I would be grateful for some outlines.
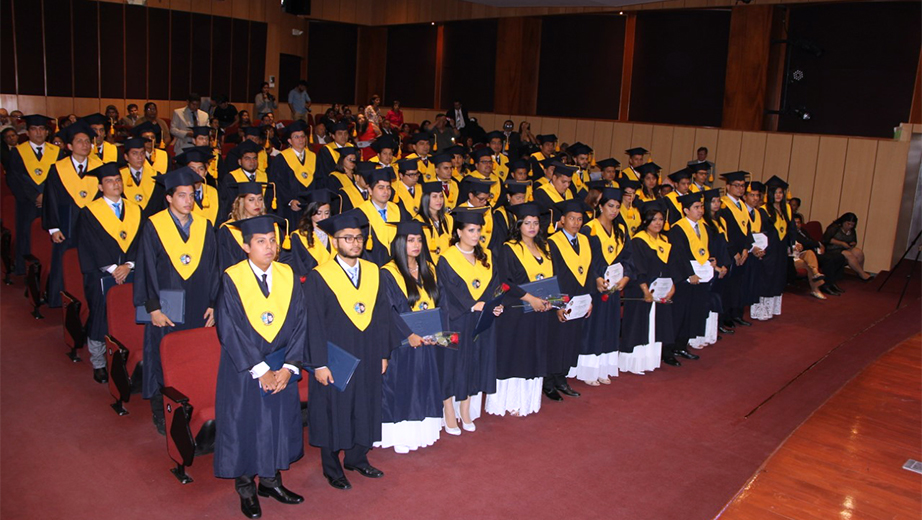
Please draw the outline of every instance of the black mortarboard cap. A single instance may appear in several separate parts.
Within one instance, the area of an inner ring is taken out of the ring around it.
[[[705,202],[708,202],[714,198],[719,198],[721,195],[721,191],[718,187],[713,189],[705,190],[703,194]]]
[[[210,136],[211,127],[205,126],[194,126],[189,129],[193,132],[193,137],[204,136]]]
[[[622,190],[630,188],[631,189],[637,190],[641,188],[641,183],[638,181],[625,178],[627,177],[622,177],[618,182],[620,187]]]
[[[625,152],[628,156],[639,155],[643,155],[649,153],[649,151],[642,147],[634,147],[636,148],[631,148],[626,150]]]
[[[369,224],[367,219],[362,211],[358,209],[353,209],[318,222],[317,226],[330,235],[334,235],[335,233],[344,229],[361,229]]]
[[[713,164],[708,161],[703,162],[690,164],[689,167],[693,172],[702,171],[707,171],[709,172]]]
[[[242,158],[246,153],[253,153],[257,154],[261,151],[261,147],[256,143],[249,140],[245,140],[234,148],[232,152],[235,155]]]
[[[379,168],[381,166],[380,163],[369,161],[360,161],[356,163],[356,171],[361,175],[367,171],[372,171]]]
[[[348,123],[347,123],[343,121],[339,121],[339,122],[334,123],[332,127],[329,131],[331,134],[336,132],[337,131],[348,131],[349,129]]]
[[[398,144],[392,136],[388,135],[382,135],[373,142],[371,146],[376,153],[380,153],[384,148],[395,150],[398,148]]]
[[[519,159],[509,163],[508,167],[511,172],[518,169],[529,169],[528,163],[523,160]]]
[[[683,208],[689,208],[696,202],[703,202],[703,198],[704,194],[701,192],[691,192],[685,195],[677,197],[677,201],[680,203]]]
[[[410,158],[408,159],[402,159],[397,162],[398,168],[401,173],[405,173],[411,171],[419,171],[419,160],[416,158]]]
[[[150,121],[146,121],[132,128],[132,134],[137,137],[139,137],[143,134],[149,132],[153,133],[156,135],[160,135],[162,131],[161,127],[157,124]]]
[[[480,148],[476,150],[472,154],[472,158],[475,162],[478,161],[483,157],[493,157],[493,150],[487,147],[483,147],[485,148]]]
[[[673,173],[668,176],[670,180],[674,182],[674,183],[678,183],[681,179],[690,179],[693,174],[693,170],[687,167]]]
[[[581,154],[585,154],[587,155],[592,153],[592,148],[582,143],[578,142],[574,143],[567,148],[567,153],[574,157]]]
[[[243,195],[254,194],[263,194],[263,189],[268,183],[256,182],[251,182],[240,182],[235,184],[234,187],[237,192],[237,196]]]
[[[740,181],[745,181],[747,176],[748,176],[748,172],[744,171],[736,171],[734,172],[725,173],[720,175],[728,184],[733,182]]]
[[[37,114],[33,114],[31,115],[26,115],[21,118],[25,123],[27,128],[34,126],[43,126],[50,127],[52,118],[43,115]]]
[[[410,137],[409,143],[414,144],[418,143],[420,141],[430,141],[431,135],[427,132],[417,132]]]
[[[485,222],[484,218],[484,214],[488,208],[483,207],[477,208],[471,208],[462,206],[454,209],[451,213],[452,218],[455,222],[459,222],[465,224],[474,224],[483,226]]]
[[[569,166],[555,160],[551,165],[555,167],[554,175],[558,175],[571,176],[577,172],[577,168]]]
[[[420,183],[423,191],[421,192],[424,194],[428,194],[435,193],[443,191],[442,183],[439,181],[434,181],[432,182],[424,182]]]
[[[544,212],[540,206],[533,202],[526,202],[526,203],[510,206],[510,211],[520,220],[521,220],[529,216],[540,217]]]
[[[177,164],[185,166],[192,162],[197,162],[206,164],[214,157],[212,148],[205,146],[187,148],[184,152],[176,156],[174,160]]]
[[[540,144],[544,144],[550,142],[556,142],[558,139],[555,134],[545,134],[536,136],[536,138]]]
[[[103,178],[113,176],[120,176],[120,168],[117,163],[113,162],[109,162],[111,163],[106,163],[91,170],[87,173],[90,175],[96,176],[101,182]]]
[[[643,203],[640,207],[641,214],[645,214],[649,211],[655,210],[660,212],[665,215],[667,210],[663,199],[653,199],[655,200],[643,202]]]
[[[248,126],[247,128],[246,126],[244,132],[246,136],[252,136],[259,137],[261,133],[261,131],[260,127],[256,126]]]
[[[469,193],[491,193],[491,187],[495,182],[483,179],[479,179],[472,176],[467,176],[462,180]]]
[[[83,120],[79,120],[72,124],[65,129],[64,139],[66,143],[71,143],[76,135],[82,133],[86,135],[91,139],[95,139],[97,135],[95,131]]]
[[[262,234],[275,233],[276,227],[276,223],[284,222],[284,219],[274,214],[265,214],[244,219],[226,222],[227,224],[238,228],[244,236],[256,234]]]
[[[463,157],[466,153],[466,149],[462,146],[458,145],[454,145],[440,151],[443,153],[450,155],[459,155]]]
[[[485,142],[489,143],[492,139],[496,139],[497,138],[503,140],[505,139],[505,135],[503,132],[499,131],[492,131],[488,133],[487,133],[485,137]]]
[[[608,187],[608,182],[604,180],[592,180],[587,183],[587,187],[592,190],[602,191],[607,185]]]
[[[308,125],[302,120],[295,120],[285,128],[285,134],[286,138],[291,138],[292,134],[299,132],[303,132],[306,134],[308,133],[309,129]]]
[[[123,147],[124,152],[127,152],[132,149],[142,149],[146,146],[147,140],[137,137],[124,140]]]
[[[452,160],[452,155],[445,153],[441,153],[434,156],[431,162],[436,166],[442,163],[450,163]]]
[[[506,189],[509,194],[525,194],[532,183],[528,181],[519,182],[521,181],[510,180],[506,182]]]
[[[789,184],[778,176],[774,175],[766,181],[765,184],[768,187],[780,187],[784,190],[788,190]]]
[[[347,155],[351,155],[356,156],[356,148],[351,146],[345,146],[341,148],[337,148],[336,151],[340,154],[340,158]]]
[[[106,125],[110,122],[105,116],[99,113],[89,115],[85,116],[81,119],[89,125]]]
[[[360,173],[368,186],[372,187],[380,181],[384,181],[390,183],[394,178],[394,173],[392,168],[377,168],[377,169],[362,171]]]
[[[620,162],[613,158],[609,158],[596,162],[597,166],[603,170],[608,167],[617,168],[620,166]]]
[[[397,223],[396,228],[396,234],[404,236],[409,235],[423,235],[422,224],[419,220],[409,220]]]
[[[572,199],[566,200],[554,204],[554,211],[561,217],[571,212],[580,213],[584,213],[590,211],[591,209],[584,201],[577,199]]]
[[[765,185],[758,181],[753,181],[748,184],[746,190],[748,192],[756,192],[765,193]]]
[[[601,190],[601,199],[608,200],[615,200],[620,203],[623,196],[622,190],[615,188],[610,187],[606,187]]]
[[[640,166],[636,170],[641,176],[645,176],[645,175],[650,173],[654,174],[658,174],[662,168],[658,165],[652,162],[648,162]]]
[[[196,173],[188,166],[184,166],[179,168],[158,176],[156,180],[162,184],[167,191],[179,186],[192,186],[196,183],[201,181],[201,176]]]

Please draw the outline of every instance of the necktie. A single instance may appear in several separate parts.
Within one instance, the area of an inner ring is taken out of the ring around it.
[[[98,147],[98,155],[101,159],[103,155],[103,147],[102,145]]]
[[[132,177],[136,185],[140,185],[141,179],[141,173],[140,171],[136,172],[132,171]]]
[[[571,245],[575,247],[578,245],[577,239],[575,238],[570,240]]]
[[[304,165],[305,155],[306,154],[303,154],[298,156],[299,161],[302,166]]]
[[[382,219],[386,221],[386,209],[379,209],[378,211],[382,218]]]
[[[750,218],[753,219],[754,219],[754,210],[750,210],[749,213]]]
[[[358,287],[358,267],[356,267],[348,271],[349,276],[352,283],[355,287]]]
[[[442,188],[444,193],[446,196],[449,194],[450,184],[446,182],[443,182],[442,184]]]
[[[735,201],[736,207],[741,210],[741,205],[739,201]]]
[[[694,225],[694,230],[698,238],[700,239],[701,237],[698,225],[696,222]]]
[[[201,204],[202,200],[202,191],[196,191],[195,194],[195,199],[198,204]]]
[[[415,187],[409,187],[409,189],[408,189],[411,196],[415,196]]]
[[[368,200],[368,192],[363,190],[364,191],[361,191],[362,196],[364,200]]]
[[[500,156],[498,154],[496,157],[495,155],[495,160],[498,165],[501,164]]]
[[[118,203],[117,203],[113,205],[113,207],[118,218],[121,220],[123,219],[123,214],[122,205]]]
[[[427,158],[423,158],[422,160],[424,164],[425,168],[426,166],[427,168],[429,163]]]
[[[36,150],[36,155],[38,160],[41,160],[43,156],[43,154],[42,147],[38,147]]]
[[[84,165],[80,164],[82,165],[78,165],[78,175],[82,178],[84,174]]]
[[[264,297],[269,297],[269,289],[267,281],[267,274],[261,274],[261,279],[258,279],[259,285]]]

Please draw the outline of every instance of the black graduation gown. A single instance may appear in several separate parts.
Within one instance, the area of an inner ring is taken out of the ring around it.
[[[370,447],[381,438],[382,408],[382,387],[381,360],[389,357],[392,343],[386,340],[390,335],[392,313],[384,290],[379,287],[370,324],[364,331],[358,329],[342,309],[333,291],[316,269],[307,276],[307,291],[315,300],[308,307],[308,327],[309,331],[307,363],[314,368],[327,365],[327,341],[331,342],[361,360],[347,388],[342,393],[331,385],[323,386],[312,376],[309,381],[309,440],[311,445],[336,451],[351,448],[356,445]],[[368,269],[366,264],[360,269],[360,277],[371,276],[381,277],[378,269]]]
[[[487,394],[496,392],[496,322],[474,340],[473,333],[481,312],[471,312],[471,308],[479,301],[489,301],[500,284],[495,257],[491,262],[492,276],[480,299],[475,301],[468,290],[467,284],[455,271],[444,256],[441,256],[437,266],[437,275],[441,297],[440,305],[447,317],[449,330],[459,332],[459,344],[457,350],[439,348],[436,352],[439,365],[443,399],[455,398],[459,402],[481,392]]]
[[[724,303],[728,289],[729,271],[732,267],[733,262],[728,253],[728,243],[722,232],[719,231],[710,225],[706,225],[709,237],[709,249],[711,256],[715,258],[718,267],[724,267],[728,269],[728,273],[722,278],[718,278],[716,274],[710,285],[710,290],[709,311],[722,314],[728,311]]]
[[[768,246],[766,250],[766,256],[760,259],[750,252],[749,257],[746,262],[747,266],[743,289],[744,294],[743,297],[744,305],[750,305],[758,303],[763,296],[766,273],[766,266],[769,265],[770,252],[776,244],[772,241],[773,229],[768,229],[771,226],[761,209],[757,208],[752,211],[761,213],[762,221],[761,231],[757,231],[753,228],[753,233],[761,232],[768,237]]]
[[[493,229],[490,241],[489,247],[491,251],[498,252],[502,250],[504,244],[509,238],[509,233],[510,225],[509,218],[510,211],[507,207],[499,206],[492,212],[493,220]]]
[[[554,313],[548,327],[547,374],[552,375],[561,374],[566,375],[570,368],[577,365],[582,343],[586,318],[568,321],[561,323]],[[571,298],[581,295],[590,294],[591,288],[595,283],[591,273],[587,273],[585,283],[580,283],[568,266],[555,242],[549,240],[549,246],[555,272],[561,292]]]
[[[218,250],[218,272],[223,273],[227,268],[236,264],[249,257],[234,237],[231,231],[225,226],[219,226],[215,232]]]
[[[757,260],[751,253],[742,266],[737,266],[734,257],[743,251],[752,248],[753,240],[751,229],[741,229],[729,208],[723,206],[717,215],[726,222],[727,230],[727,253],[731,261],[731,269],[727,276],[727,289],[724,305],[728,311],[732,309],[738,314],[744,307],[752,303],[746,289],[746,283],[749,277],[750,266]],[[745,211],[746,205],[741,201],[739,201]]]
[[[400,318],[400,314],[412,312],[408,300],[390,272],[382,269],[381,274],[382,288],[392,309],[392,330],[391,341],[395,347],[391,354],[387,370],[383,378],[382,393],[383,397],[382,410],[382,422],[387,423],[397,423],[403,421],[419,421],[432,417],[441,418],[443,411],[441,384],[436,357],[436,350],[444,347],[423,345],[416,348],[401,344],[412,332]]]
[[[781,296],[787,283],[788,264],[793,262],[788,254],[789,247],[793,246],[791,227],[791,223],[785,219],[784,224],[784,233],[781,234],[769,217],[768,212],[762,209],[763,224],[762,229],[768,235],[770,246],[764,259],[765,270],[764,281],[762,288],[762,296],[769,297]]]
[[[334,159],[333,154],[327,145],[323,145],[317,155],[317,164],[315,172],[315,178],[318,183],[317,187],[325,187],[330,173],[335,170],[338,161],[338,157]],[[335,147],[338,145],[334,144],[332,145]]]
[[[214,307],[220,284],[217,255],[217,246],[213,229],[210,223],[206,223],[205,239],[198,268],[188,279],[183,279],[172,265],[170,258],[152,223],[148,220],[143,226],[135,265],[134,306],[144,306],[149,303],[159,306],[159,292],[164,289],[185,290],[185,323],[160,328],[150,324],[145,325],[144,346],[143,397],[148,400],[159,391],[163,384],[162,366],[160,360],[160,342],[166,334],[177,331],[203,327],[207,321],[203,317],[207,309]],[[200,215],[193,215],[193,218],[205,218]]]
[[[84,292],[89,310],[87,326],[87,338],[98,341],[104,341],[108,332],[105,294],[102,293],[101,280],[113,276],[103,269],[113,264],[117,266],[136,261],[140,233],[138,229],[126,252],[123,252],[116,239],[111,236],[88,208],[83,208],[79,214],[77,223],[78,233],[81,239],[77,245],[78,257],[83,275]],[[122,199],[123,207],[130,203]]]
[[[521,299],[527,293],[518,286],[531,282],[524,267],[512,250],[510,244],[505,244],[496,256],[501,282],[511,286],[504,301],[504,312],[496,321],[496,379],[522,378],[529,379],[545,376],[546,370],[547,358],[548,327],[550,320],[557,320],[556,313],[551,311],[541,313],[535,312],[525,313]]]
[[[634,270],[632,258],[632,247],[626,225],[616,219],[613,225],[620,225],[624,234],[624,246],[610,265],[603,256],[601,241],[599,237],[589,235],[589,227],[584,227],[582,232],[589,240],[592,251],[592,264],[588,280],[590,285],[593,304],[592,313],[586,320],[580,354],[588,355],[592,354],[597,355],[619,351],[621,330],[621,307],[620,292],[615,292],[608,295],[607,301],[602,301],[602,294],[596,289],[595,278],[603,277],[608,267],[617,263],[621,263],[624,276],[633,279],[634,275]]]
[[[635,346],[649,344],[649,316],[652,305],[657,305],[655,339],[665,345],[674,343],[674,334],[672,312],[672,304],[647,303],[643,301],[643,292],[640,287],[641,283],[651,284],[655,279],[662,277],[672,278],[675,284],[674,267],[674,257],[670,252],[669,263],[664,263],[642,238],[632,238],[631,243],[635,277],[630,280],[624,290],[625,297],[633,300],[624,302],[623,332],[620,348],[621,352],[632,353]]]
[[[42,216],[42,209],[35,206],[36,199],[44,192],[44,183],[36,184],[28,172],[18,147],[14,146],[10,151],[9,165],[7,169],[5,177],[7,184],[14,196],[15,202],[15,273],[24,274],[25,265],[24,256],[31,253],[31,226],[33,221]],[[59,149],[57,160],[64,157],[64,152]],[[47,176],[50,172],[50,168],[44,172],[44,180],[47,181]],[[29,153],[34,154],[29,144]],[[47,147],[43,146],[43,150],[47,150]]]
[[[316,173],[307,188],[296,179],[296,174],[288,164],[284,156],[280,155],[271,162],[267,172],[268,180],[275,184],[277,193],[277,211],[279,215],[287,220],[289,229],[295,230],[300,219],[301,211],[293,211],[289,205],[290,201],[296,199],[301,192],[319,188],[320,184]],[[309,150],[305,150],[305,161],[309,160],[308,154]],[[306,204],[301,203],[302,209]]]
[[[303,361],[307,336],[306,308],[297,279],[293,280],[291,299],[285,320],[274,339],[270,343],[253,328],[245,312],[245,307],[259,306],[260,294],[248,301],[242,301],[240,293],[230,276],[226,273],[221,276],[221,289],[215,309],[217,333],[222,346],[217,381],[215,412],[216,435],[214,457],[214,472],[216,477],[223,478],[258,475],[262,477],[274,477],[278,470],[284,470],[303,456],[303,433],[298,386],[294,374],[285,389],[274,395],[264,395],[257,380],[248,371],[275,351],[285,349],[285,363],[300,366]],[[273,266],[273,291],[281,289],[276,272],[277,266]]]
[[[675,335],[678,340],[683,341],[705,335],[706,323],[710,310],[710,282],[693,285],[688,282],[688,278],[695,274],[690,262],[695,261],[688,238],[682,229],[676,225],[671,228],[669,235],[669,240],[672,245],[670,260],[675,257],[674,279],[676,289],[673,299],[672,311]],[[699,224],[699,232],[707,233],[703,219]],[[709,258],[714,256],[710,251],[711,246],[710,235],[708,235]],[[686,345],[676,345],[681,350]]]

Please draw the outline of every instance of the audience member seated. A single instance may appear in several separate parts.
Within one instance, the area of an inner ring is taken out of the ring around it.
[[[804,227],[804,219],[802,215],[795,213],[793,218],[795,225],[794,239],[795,243],[795,267],[807,270],[812,295],[820,299],[822,294],[837,296],[844,292],[835,283],[841,278],[846,261],[842,255],[827,255],[824,245],[808,235]],[[817,291],[821,292],[818,296]]]
[[[857,247],[857,217],[854,213],[846,212],[827,227],[823,237],[823,241],[828,255],[840,255],[844,257],[849,267],[865,282],[870,281],[874,276],[865,272],[863,267],[865,259],[863,251]]]

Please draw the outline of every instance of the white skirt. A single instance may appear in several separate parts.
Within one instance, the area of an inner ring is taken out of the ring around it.
[[[619,353],[619,370],[622,372],[629,372],[641,375],[646,371],[652,371],[661,366],[662,342],[655,342],[656,320],[656,304],[652,304],[650,312],[649,319],[648,344],[635,346],[632,353]]]
[[[593,354],[585,355],[579,355],[577,366],[570,369],[567,378],[576,378],[587,383],[612,376],[617,377],[619,370],[619,351],[597,355]]]
[[[760,297],[760,303],[752,304],[750,308],[750,315],[753,320],[766,321],[770,319],[774,316],[772,312],[772,303],[770,298]]]
[[[437,417],[428,417],[420,421],[402,421],[398,423],[382,423],[382,434],[381,441],[374,443],[375,448],[388,448],[393,447],[397,453],[407,453],[434,444],[439,438],[441,430],[442,419]]]
[[[519,417],[538,412],[541,408],[543,377],[527,379],[519,378],[498,379],[496,386],[496,393],[488,394],[486,398],[485,411],[490,414],[502,416],[509,412],[517,412]]]
[[[698,349],[714,344],[717,340],[718,330],[718,313],[710,312],[706,322],[706,326],[705,335],[694,338],[689,341],[689,346]]]
[[[469,397],[470,403],[470,416],[472,422],[479,418],[481,415],[483,404],[483,396],[482,392],[478,392],[478,393]],[[452,402],[454,407],[455,416],[460,427],[461,422],[460,405],[456,399],[452,398]]]
[[[776,316],[781,314],[782,303],[782,299],[783,295],[779,295],[771,298],[772,306],[772,314]]]

